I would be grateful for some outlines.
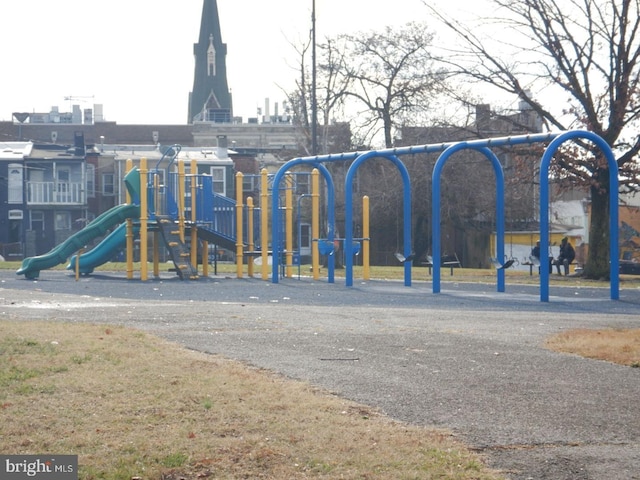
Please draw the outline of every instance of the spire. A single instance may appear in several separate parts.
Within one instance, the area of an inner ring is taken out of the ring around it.
[[[232,115],[232,102],[226,76],[226,58],[227,46],[222,41],[220,25],[216,0],[204,0],[203,6],[199,39],[198,43],[194,44],[195,68],[193,89],[189,96],[188,124],[197,121],[230,122]]]

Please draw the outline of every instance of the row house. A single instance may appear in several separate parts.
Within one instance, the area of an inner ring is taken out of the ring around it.
[[[176,169],[177,165],[172,165],[172,155],[164,155],[166,148],[156,145],[141,146],[109,145],[85,146],[83,133],[78,131],[73,146],[48,143],[15,142],[1,144],[0,161],[0,255],[7,260],[17,260],[46,253],[83,228],[98,215],[125,201],[123,179],[126,172],[125,160],[132,159],[137,166],[140,158],[147,158],[149,169],[158,171],[164,184],[168,172]],[[190,163],[191,159],[197,161],[198,172],[213,176],[215,192],[225,196],[233,196],[235,167],[225,148],[191,148],[183,149],[176,160]]]
[[[0,144],[2,151],[0,155],[0,254],[7,260],[19,260],[25,257],[39,255],[47,252],[83,227],[104,210],[113,206],[116,198],[115,177],[109,176],[96,180],[103,165],[97,153],[85,147],[83,133],[78,133],[73,146],[48,143],[16,142]]]
[[[87,170],[83,137],[79,135],[73,147],[47,144],[43,145],[35,144],[29,155],[24,157],[24,219],[23,223],[24,233],[24,256],[40,255],[47,252],[70,236],[84,227],[89,221],[87,186]]]
[[[33,146],[32,142],[2,142],[0,146],[0,256],[6,260],[20,260],[23,256],[23,238],[25,214],[24,203],[24,158],[30,155]]]

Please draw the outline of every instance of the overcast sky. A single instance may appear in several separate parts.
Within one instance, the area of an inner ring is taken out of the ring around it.
[[[98,3],[87,0],[20,0],[6,3],[0,23],[0,42],[3,46],[0,92],[0,120],[11,120],[12,112],[48,112],[52,106],[59,106],[60,111],[71,111],[70,104],[78,104],[85,108],[102,103],[105,120],[126,124],[139,123],[186,124],[188,95],[193,86],[194,61],[192,44],[197,43],[203,0],[112,0]],[[297,58],[291,43],[301,44],[311,28],[311,0],[217,0],[223,40],[227,45],[227,74],[234,101],[234,114],[245,118],[256,115],[257,107],[264,107],[264,99],[269,97],[271,105],[284,99],[282,88],[290,89],[297,74],[292,66]],[[367,0],[316,0],[316,33],[318,41],[338,33],[379,30],[388,25],[401,25],[411,21],[426,20],[427,14],[422,0],[397,0],[384,4]],[[477,0],[456,1],[457,8],[477,8]]]

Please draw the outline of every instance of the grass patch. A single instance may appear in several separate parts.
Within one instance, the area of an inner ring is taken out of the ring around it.
[[[0,408],[3,418],[0,428],[0,451],[6,454],[78,454],[81,478],[114,480],[140,477],[145,479],[246,478],[321,478],[366,479],[441,478],[464,480],[485,480],[501,478],[483,465],[481,458],[454,440],[449,433],[394,422],[368,407],[341,399],[304,383],[289,381],[277,375],[214,356],[195,352],[132,329],[78,324],[0,321],[0,377],[2,381]]]
[[[579,355],[586,358],[602,360],[632,367],[640,368],[640,329],[606,329],[602,330],[574,329],[553,336],[546,340],[545,345],[549,350]]]

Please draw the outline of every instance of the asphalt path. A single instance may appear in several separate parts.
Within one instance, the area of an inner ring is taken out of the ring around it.
[[[485,456],[490,467],[501,469],[509,479],[640,479],[640,370],[545,350],[543,343],[548,336],[572,328],[640,328],[640,288],[621,289],[620,300],[609,300],[609,288],[551,287],[549,302],[539,302],[539,287],[508,285],[505,293],[497,293],[494,285],[455,282],[443,277],[441,294],[432,294],[429,282],[415,282],[411,288],[392,281],[354,282],[354,287],[345,287],[342,279],[333,284],[306,278],[282,279],[278,284],[247,278],[212,277],[184,283],[173,276],[144,282],[124,279],[122,274],[106,274],[83,277],[77,282],[68,272],[42,271],[40,280],[26,280],[9,271],[0,272],[0,318],[104,322],[142,329],[193,349],[226,356],[326,388],[342,396],[379,408],[390,417],[414,424],[450,429],[464,443]]]

